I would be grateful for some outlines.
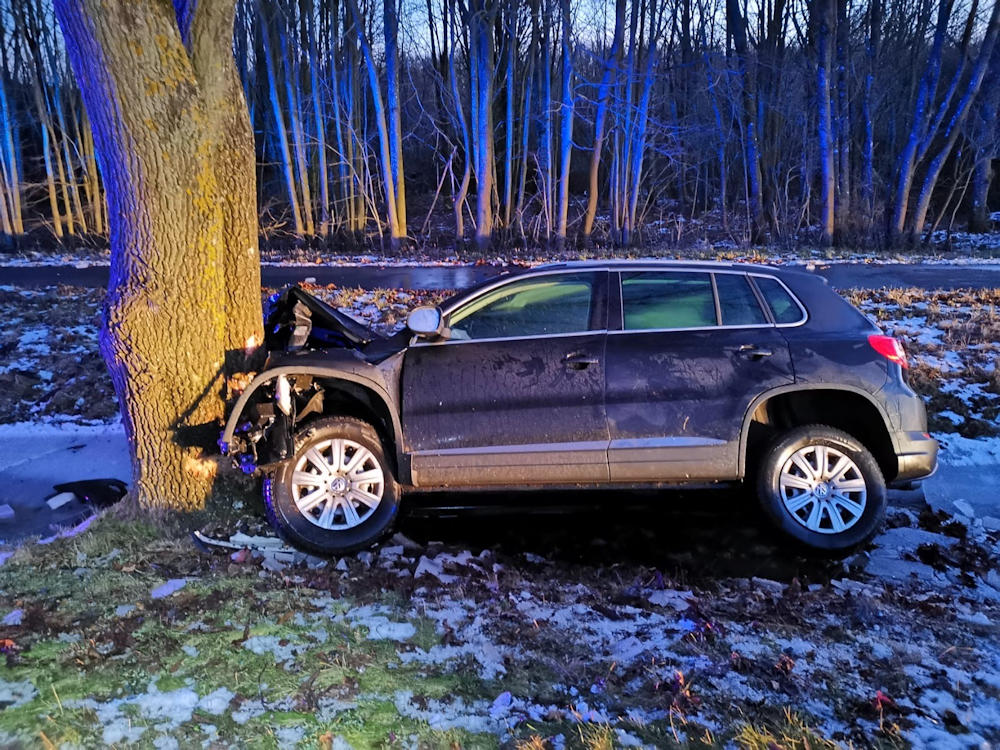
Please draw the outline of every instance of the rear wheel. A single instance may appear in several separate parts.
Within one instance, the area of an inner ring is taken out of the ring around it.
[[[822,425],[811,425],[794,429],[779,438],[765,454],[757,480],[758,496],[766,516],[782,532],[810,550],[834,556],[842,556],[867,543],[877,532],[884,518],[886,503],[886,486],[881,470],[871,453],[856,439],[844,432]]]
[[[271,492],[265,497],[269,518],[278,531],[295,546],[328,555],[349,553],[372,545],[388,533],[397,516],[400,494],[390,463],[386,459],[379,436],[371,425],[353,418],[337,417],[314,422],[296,436],[294,455],[282,464],[272,479]]]

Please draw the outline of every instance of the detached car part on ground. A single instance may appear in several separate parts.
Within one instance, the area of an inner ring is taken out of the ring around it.
[[[437,306],[414,309],[404,330],[383,338],[295,286],[274,297],[267,319],[268,363],[237,401],[220,443],[246,471],[262,471],[269,519],[290,542],[319,553],[342,554],[374,544],[390,530],[406,493],[419,490],[714,486],[742,482],[754,487],[765,514],[775,527],[804,548],[840,556],[869,541],[883,522],[887,485],[907,486],[935,471],[938,445],[927,432],[924,403],[906,384],[903,348],[812,274],[760,266],[708,263],[593,262],[549,265],[492,279]]]

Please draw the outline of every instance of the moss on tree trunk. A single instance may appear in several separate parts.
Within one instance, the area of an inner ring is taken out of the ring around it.
[[[260,337],[259,264],[257,256],[252,137],[232,63],[231,45],[234,0],[174,5],[153,0],[56,0],[55,8],[90,118],[107,193],[112,259],[100,346],[118,395],[133,460],[133,493],[140,506],[189,510],[202,506],[214,483],[215,465],[202,450],[216,433],[225,407],[222,398],[227,352],[243,349],[251,336]]]

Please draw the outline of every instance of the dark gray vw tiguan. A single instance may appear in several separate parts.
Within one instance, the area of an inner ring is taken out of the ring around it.
[[[885,512],[887,486],[911,484],[934,471],[938,444],[927,432],[924,403],[906,383],[907,362],[902,347],[811,273],[761,266],[717,263],[589,262],[547,265],[494,278],[435,307],[415,308],[403,330],[390,338],[381,337],[295,286],[274,297],[267,319],[269,362],[237,401],[220,443],[247,470],[263,473],[265,501],[273,524],[294,544],[321,553],[345,553],[376,543],[391,529],[407,491],[427,489],[502,489],[700,486],[744,482],[753,487],[766,517],[796,544],[839,556],[867,542],[877,531]]]

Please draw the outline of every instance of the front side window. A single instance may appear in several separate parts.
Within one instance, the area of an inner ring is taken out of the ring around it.
[[[748,278],[742,274],[731,274],[717,273],[715,277],[723,326],[766,325],[768,320],[750,285]]]
[[[549,275],[512,282],[482,295],[452,313],[449,320],[452,340],[485,339],[563,334],[590,331],[593,290],[597,276],[592,273]]]
[[[712,327],[718,325],[710,273],[664,272],[622,273],[621,280],[623,321],[625,330],[643,330]]]

